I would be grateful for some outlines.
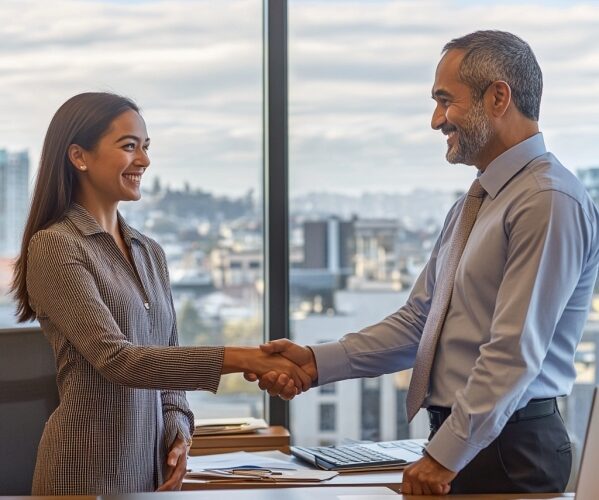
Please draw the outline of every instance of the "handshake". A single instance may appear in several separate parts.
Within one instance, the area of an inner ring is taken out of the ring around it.
[[[317,368],[313,352],[310,348],[296,344],[287,339],[279,339],[262,345],[258,348],[251,348],[229,347],[225,348],[225,357],[223,367],[223,373],[229,373],[235,371],[242,371],[246,380],[253,382],[258,381],[261,389],[266,391],[272,396],[278,396],[286,400],[292,399],[297,395],[308,390],[318,377]]]

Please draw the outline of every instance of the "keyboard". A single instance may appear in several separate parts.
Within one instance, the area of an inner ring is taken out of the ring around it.
[[[326,447],[310,447],[292,446],[293,454],[311,462],[320,467],[331,470],[365,470],[402,468],[421,456],[424,448],[423,442],[414,442],[410,440],[403,440],[399,441],[390,441],[377,443],[375,447],[371,444],[365,445],[346,445]],[[399,458],[398,453],[401,449],[405,451],[406,458]],[[384,450],[390,450],[386,454]]]

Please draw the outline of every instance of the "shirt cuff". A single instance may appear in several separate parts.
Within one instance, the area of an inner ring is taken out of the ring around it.
[[[460,471],[480,452],[480,448],[472,445],[467,442],[453,433],[446,421],[439,429],[426,447],[426,453],[446,468],[456,473]]]
[[[308,346],[313,351],[317,367],[318,375],[317,384],[322,385],[344,379],[351,378],[350,360],[344,348],[340,342],[332,342]]]

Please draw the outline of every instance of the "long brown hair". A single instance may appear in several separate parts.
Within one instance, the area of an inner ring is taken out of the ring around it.
[[[126,111],[131,110],[139,112],[138,106],[129,99],[115,94],[102,92],[90,92],[76,95],[65,102],[57,111],[51,121],[44,140],[33,196],[23,235],[20,254],[16,260],[14,267],[14,276],[11,289],[17,304],[16,316],[19,323],[35,319],[35,313],[30,306],[26,283],[28,248],[30,240],[37,231],[47,228],[64,217],[74,199],[77,189],[77,178],[72,164],[68,156],[69,145],[76,144],[89,151],[93,149],[101,138],[108,130],[113,120]]]

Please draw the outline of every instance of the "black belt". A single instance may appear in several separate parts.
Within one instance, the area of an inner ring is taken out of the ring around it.
[[[551,415],[557,411],[557,403],[555,398],[549,398],[547,399],[533,399],[524,407],[518,410],[509,418],[508,423],[517,422],[523,420],[528,420]],[[427,407],[429,419],[430,427],[431,432],[436,432],[451,413],[451,408],[435,406]]]

